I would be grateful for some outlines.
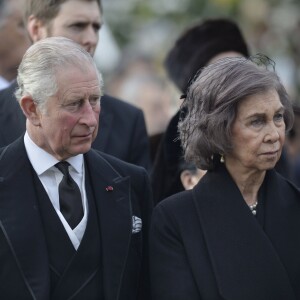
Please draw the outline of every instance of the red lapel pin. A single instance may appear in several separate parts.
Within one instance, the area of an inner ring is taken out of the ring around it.
[[[109,191],[113,191],[113,187],[111,186],[107,186],[106,189],[106,191],[111,192]]]

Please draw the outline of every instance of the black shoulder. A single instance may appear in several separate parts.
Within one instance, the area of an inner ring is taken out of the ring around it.
[[[0,98],[2,102],[2,99],[13,98],[15,99],[15,95],[14,94],[18,87],[17,83],[15,80],[11,85],[4,89],[0,91]]]
[[[91,149],[91,150],[94,154],[99,156],[103,161],[111,167],[118,173],[122,176],[126,176],[136,174],[147,173],[146,171],[143,167],[126,162],[116,157],[95,149]]]
[[[116,111],[121,112],[124,114],[128,114],[132,115],[139,114],[143,111],[131,104],[127,103],[127,102],[111,96],[110,96],[106,94],[102,96],[101,101],[101,107],[103,110],[104,112],[105,110],[112,111]]]
[[[184,207],[188,206],[193,203],[193,197],[192,190],[184,190],[186,191],[179,192],[168,197],[159,202],[156,206],[157,207],[158,207],[169,210],[175,210],[179,211],[183,209]]]

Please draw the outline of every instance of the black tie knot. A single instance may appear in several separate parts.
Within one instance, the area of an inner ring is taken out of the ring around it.
[[[69,174],[69,169],[68,169],[70,165],[69,163],[65,161],[62,161],[60,162],[56,164],[55,163],[55,167],[59,169],[62,173],[63,175],[68,176]]]

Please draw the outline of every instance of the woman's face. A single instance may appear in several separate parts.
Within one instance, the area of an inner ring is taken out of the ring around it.
[[[240,102],[237,108],[237,115],[232,127],[232,141],[233,149],[231,153],[226,155],[225,160],[226,166],[234,172],[263,171],[273,168],[280,157],[285,137],[284,108],[280,101],[278,93],[273,89],[264,93],[250,96]]]

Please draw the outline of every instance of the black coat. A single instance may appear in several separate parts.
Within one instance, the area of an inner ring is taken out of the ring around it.
[[[148,230],[152,206],[150,188],[146,173],[143,168],[131,165],[96,150],[91,150],[84,155],[85,164],[90,180],[89,184],[93,191],[101,238],[103,290],[104,300],[132,300],[137,299],[138,289],[142,294],[140,299],[147,299],[147,285],[150,281],[146,278],[147,272]],[[27,156],[24,144],[23,136],[7,147],[0,149],[0,298],[7,300],[50,300],[49,263],[48,250],[44,233],[32,167]],[[85,269],[87,261],[81,267],[75,268],[76,272],[70,274],[74,279],[73,284],[61,284],[57,294],[69,295],[63,299],[83,299],[74,296],[83,288],[88,279],[87,275],[83,276],[80,271],[81,268]],[[142,231],[132,235],[132,218],[133,214],[142,219]],[[106,186],[113,186],[113,191],[107,193]],[[94,245],[90,245],[92,251]]]
[[[99,121],[99,129],[98,134],[92,146],[94,148],[114,156],[127,162],[142,166],[148,170],[150,169],[150,151],[143,112],[139,109],[125,102],[104,94],[101,98],[101,109]],[[0,91],[0,148],[9,144],[25,133],[25,125],[26,119],[14,95],[17,85],[16,81],[8,88]]]
[[[221,167],[218,171],[208,172],[192,190],[179,193],[168,198],[158,204],[154,210],[150,232],[150,259],[152,292],[153,300],[256,300],[280,300],[287,299],[291,300],[300,299],[300,192],[295,186],[273,170],[267,172],[266,177],[259,193],[258,215],[254,217],[238,189],[225,168]]]

